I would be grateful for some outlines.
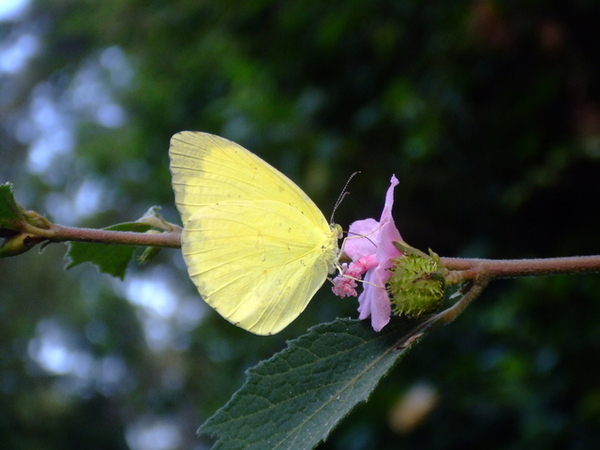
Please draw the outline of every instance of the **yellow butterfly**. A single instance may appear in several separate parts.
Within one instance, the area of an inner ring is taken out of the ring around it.
[[[206,133],[185,131],[174,135],[171,140],[169,153],[175,201],[183,222],[182,249],[189,274],[203,299],[228,321],[255,334],[266,335],[279,332],[300,314],[331,272],[335,270],[338,258],[338,240],[341,235],[339,226],[330,225],[312,200],[295,184],[283,174],[249,151],[226,139]]]

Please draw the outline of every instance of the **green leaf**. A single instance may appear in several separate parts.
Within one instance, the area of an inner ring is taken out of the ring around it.
[[[100,271],[122,279],[124,278],[127,266],[132,259],[135,251],[138,247],[129,245],[113,245],[79,242],[69,242],[66,257],[69,261],[65,268],[68,269],[85,262],[89,262],[96,265]],[[106,230],[140,232],[147,232],[152,226],[143,223],[135,222],[129,222],[115,225],[105,228]]]
[[[172,227],[158,212],[162,209],[160,206],[154,206],[150,207],[142,217],[135,222],[144,223],[156,229],[166,231],[170,231]]]
[[[152,259],[161,251],[161,247],[146,247],[143,253],[137,258],[138,262],[141,266],[146,264]]]
[[[0,185],[0,230],[15,230],[19,229],[18,224],[24,221],[23,220],[22,209],[15,200],[12,185],[11,183],[7,183]]]
[[[288,343],[288,348],[282,351],[248,371],[248,378],[244,386],[237,391],[226,405],[218,411],[199,428],[198,433],[211,435],[218,438],[214,449],[251,449],[262,450],[266,448],[289,449],[310,449],[326,438],[334,426],[358,403],[366,399],[380,380],[414,342],[419,340],[432,323],[404,318],[395,318],[378,334],[364,321],[341,319],[314,327],[305,335]]]

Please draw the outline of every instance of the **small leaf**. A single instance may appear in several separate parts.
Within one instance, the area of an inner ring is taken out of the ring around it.
[[[150,246],[145,248],[144,252],[137,258],[138,262],[141,266],[146,264],[152,259],[161,251],[161,247],[152,247]]]
[[[85,262],[89,262],[96,265],[100,271],[122,279],[124,278],[127,266],[132,259],[135,251],[138,247],[129,245],[113,245],[79,242],[69,242],[66,257],[69,261],[65,268],[68,269]],[[137,222],[131,222],[114,225],[106,228],[105,230],[139,232],[146,232],[151,228],[149,225]]]
[[[14,198],[14,194],[11,183],[6,183],[1,185],[0,186],[0,230],[17,230],[21,228],[17,225],[22,222],[23,222],[22,207],[18,205]],[[9,233],[5,232],[4,231],[2,235]]]
[[[198,430],[198,434],[208,434],[218,438],[214,449],[249,449],[262,450],[266,448],[289,449],[310,449],[326,438],[332,429],[357,403],[366,400],[379,381],[402,356],[411,345],[420,339],[434,321],[428,322],[395,317],[381,332],[376,333],[363,321],[343,319],[314,327],[305,335],[288,343],[288,348],[249,370],[246,384],[235,393],[228,403],[204,423]]]
[[[170,231],[172,227],[158,212],[162,209],[160,206],[151,206],[146,212],[137,222],[144,223],[156,229],[166,231]]]

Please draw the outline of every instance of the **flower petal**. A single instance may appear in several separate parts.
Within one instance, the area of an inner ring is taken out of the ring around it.
[[[398,179],[393,175],[390,181],[391,184],[386,193],[384,208],[382,212],[381,221],[387,220],[389,219],[393,221],[392,215],[391,214],[394,201],[394,189],[399,183]]]
[[[379,232],[379,222],[372,218],[356,221],[351,224],[348,232],[348,236],[344,242],[344,253],[354,261],[375,253],[376,249],[375,242],[377,241]]]
[[[392,214],[394,199],[394,189],[399,183],[396,177],[392,176],[386,195],[380,221],[371,218],[354,222],[349,228],[349,236],[344,243],[344,253],[354,261],[349,265],[345,267],[344,274],[337,277],[338,283],[333,290],[341,296],[355,295],[355,284],[341,279],[345,276],[350,279],[350,271],[353,278],[360,278],[355,275],[365,273],[363,284],[363,291],[358,298],[359,304],[359,317],[362,321],[370,316],[373,329],[378,332],[390,321],[391,311],[391,304],[385,284],[392,274],[388,269],[392,267],[392,260],[403,255],[394,245],[395,241],[401,242],[402,238],[395,224]]]
[[[367,273],[363,282],[364,289],[359,298],[359,319],[363,320],[371,316],[371,323],[374,330],[378,332],[389,322],[391,314],[391,304],[387,292],[377,271],[374,270]]]

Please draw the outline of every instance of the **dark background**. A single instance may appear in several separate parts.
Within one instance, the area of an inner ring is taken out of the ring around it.
[[[185,129],[216,133],[244,145],[289,175],[316,201],[327,217],[349,174],[360,170],[335,218],[345,229],[353,220],[379,216],[392,172],[399,178],[394,215],[402,235],[411,245],[447,256],[521,258],[600,254],[599,220],[600,178],[600,8],[595,1],[309,1],[241,1],[37,0],[17,20],[0,22],[0,40],[6,46],[35,41],[34,50],[20,69],[0,71],[0,182],[13,181],[18,201],[60,223],[98,227],[137,219],[152,205],[162,205],[165,219],[180,223],[173,204],[167,153],[170,135]],[[195,429],[240,387],[246,369],[269,356],[314,324],[356,314],[356,300],[340,300],[324,288],[298,320],[276,337],[256,337],[232,326],[201,304],[176,250],[165,250],[146,267],[131,267],[124,283],[99,273],[91,266],[62,271],[65,246],[56,245],[0,262],[0,441],[6,449],[208,449],[209,440],[195,438]],[[600,277],[590,275],[496,281],[457,321],[427,337],[332,434],[322,449],[596,449],[600,441]],[[423,384],[433,393],[432,412],[407,432],[394,431],[392,415],[406,393]]]

